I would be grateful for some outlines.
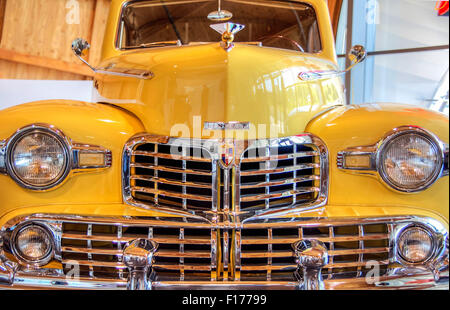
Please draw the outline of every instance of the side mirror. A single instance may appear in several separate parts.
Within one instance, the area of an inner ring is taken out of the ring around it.
[[[350,50],[347,56],[351,63],[349,67],[344,70],[337,71],[333,70],[329,71],[313,71],[301,72],[298,74],[298,78],[303,81],[307,81],[328,78],[336,76],[340,76],[345,74],[358,64],[364,61],[367,57],[367,53],[364,47],[360,45],[354,45]]]
[[[352,69],[353,67],[362,62],[366,59],[367,55],[367,53],[365,49],[362,45],[355,45],[349,51],[347,56],[351,63],[351,65],[344,71],[346,72]]]
[[[90,44],[85,40],[80,38],[76,38],[72,43],[72,47],[71,45],[72,50],[77,57],[84,63],[90,67],[95,72],[95,68],[88,63],[84,58],[87,54],[90,48]]]
[[[113,63],[106,67],[96,68],[90,65],[84,58],[89,50],[90,44],[85,40],[80,38],[76,38],[72,43],[71,48],[75,55],[85,64],[92,70],[96,73],[127,77],[130,77],[142,79],[150,79],[154,77],[154,75],[151,71],[145,70],[135,69],[133,70],[125,68],[115,68]]]
[[[90,44],[85,40],[80,38],[76,38],[72,43],[72,50],[75,54],[76,55],[80,57],[85,56],[90,48]]]

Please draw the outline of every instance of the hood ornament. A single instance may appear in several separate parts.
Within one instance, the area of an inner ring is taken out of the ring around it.
[[[238,24],[236,23],[228,22],[226,23],[222,23],[210,25],[210,27],[222,35],[222,40],[221,45],[227,52],[231,50],[234,46],[233,42],[236,34],[245,28],[245,25]]]

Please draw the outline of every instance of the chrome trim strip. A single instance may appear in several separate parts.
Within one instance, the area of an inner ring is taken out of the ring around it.
[[[94,172],[105,169],[110,168],[112,164],[112,155],[111,151],[99,146],[79,143],[75,143],[60,130],[52,125],[40,123],[35,123],[21,128],[15,132],[12,136],[5,140],[0,142],[0,173],[8,174],[17,184],[27,189],[38,191],[45,191],[52,190],[64,184],[73,174],[78,173]],[[41,132],[49,134],[58,139],[64,147],[67,160],[65,171],[58,180],[49,184],[41,186],[34,186],[23,182],[16,176],[10,159],[13,145],[19,139],[24,135],[32,132]],[[104,158],[104,164],[97,166],[81,166],[79,158],[81,154],[103,154]]]
[[[206,183],[193,182],[185,181],[178,181],[166,179],[158,177],[159,178],[149,176],[137,175],[132,175],[131,178],[133,180],[141,180],[158,183],[165,184],[183,186],[187,187],[204,188],[210,188],[211,186],[210,184]]]
[[[112,216],[95,216],[71,215],[39,214],[20,215],[7,221],[0,231],[4,231],[10,228],[15,228],[18,224],[28,221],[46,222],[57,223],[66,222],[84,224],[88,223],[97,224],[104,224],[116,226],[126,225],[130,226],[149,227],[156,226],[178,228],[215,228],[220,229],[227,228],[232,229],[285,228],[289,227],[293,228],[312,227],[330,227],[334,226],[363,225],[386,223],[401,223],[420,222],[432,227],[435,232],[445,232],[444,226],[437,220],[432,218],[416,216],[361,217],[334,218],[322,217],[300,217],[278,218],[277,217],[260,219],[244,223],[238,221],[237,217],[241,218],[241,215],[237,214],[232,215],[237,219],[224,221],[218,219],[215,223],[205,222],[203,218],[161,217]]]
[[[295,190],[292,190],[262,194],[255,194],[241,195],[241,201],[245,202],[261,200],[267,200],[273,198],[281,198],[295,196],[299,194],[304,194],[318,192],[321,190],[317,187],[299,187]]]
[[[155,165],[149,164],[139,164],[131,163],[130,166],[132,168],[138,168],[149,169],[159,171],[171,172],[183,174],[192,174],[209,176],[213,173],[200,170],[184,169],[180,169],[157,166],[159,165],[156,162]]]
[[[186,160],[204,162],[210,162],[210,159],[192,156],[173,154],[175,155],[164,154],[156,152],[138,151],[134,151],[133,150],[132,155],[143,156],[155,157],[160,158],[178,160]]]
[[[285,179],[278,181],[273,181],[257,183],[246,183],[245,185],[241,185],[240,188],[243,189],[253,188],[266,187],[282,185],[305,182],[309,181],[320,180],[320,176],[314,175],[310,175],[312,176],[304,177],[298,177],[290,179]]]
[[[168,196],[178,198],[195,200],[202,201],[213,201],[213,198],[209,196],[203,196],[187,194],[180,194],[175,192],[167,191],[160,190],[143,187],[131,187],[131,192],[140,192],[164,196]]]
[[[154,73],[150,71],[146,70],[136,69],[120,68],[116,67],[112,69],[113,68],[93,68],[89,65],[93,71],[97,74],[114,75],[112,76],[128,77],[142,79],[147,80],[154,78]],[[117,71],[112,71],[113,69]]]
[[[240,161],[243,163],[253,162],[272,161],[276,161],[290,159],[308,157],[316,156],[320,155],[319,152],[314,151],[312,152],[298,152],[294,154],[271,155],[270,155],[266,157],[254,157],[244,158]]]
[[[442,176],[448,176],[449,174],[450,159],[449,156],[449,144],[445,143],[443,143],[444,149],[444,167],[443,171]]]
[[[6,174],[6,140],[0,140],[0,174]]]
[[[441,274],[439,279],[436,281],[433,274],[428,271],[415,268],[402,269],[397,267],[390,275],[381,277],[380,281],[369,285],[364,278],[339,279],[335,280],[324,279],[325,289],[330,290],[371,289],[435,289],[448,290],[449,286],[448,281],[448,270]],[[125,290],[128,282],[124,280],[114,280],[103,278],[87,278],[71,279],[59,274],[38,275],[17,271],[19,272],[12,272],[14,278],[9,282],[0,281],[0,288],[13,289],[69,289],[104,289]],[[152,282],[152,290],[175,290],[179,289],[186,290],[216,289],[231,290],[298,290],[298,283],[294,281],[290,282],[286,281],[263,281],[259,282],[241,281],[224,282],[198,281],[168,282]]]
[[[241,172],[241,176],[257,175],[262,174],[282,173],[286,172],[290,172],[298,170],[303,170],[307,169],[320,168],[320,164],[300,164],[302,165],[290,166],[291,167],[275,168],[273,169],[267,168],[263,170],[251,170],[243,172]],[[267,161],[267,163],[271,163],[269,162]]]
[[[355,174],[376,177],[387,187],[401,193],[412,193],[425,190],[435,183],[440,177],[448,176],[448,169],[444,170],[446,157],[448,162],[448,145],[443,143],[436,135],[423,128],[415,126],[401,126],[389,132],[375,144],[366,146],[351,147],[339,152],[337,156],[337,166],[340,170]],[[422,135],[430,140],[439,152],[440,158],[440,169],[437,169],[433,178],[427,183],[416,189],[411,189],[401,188],[389,182],[384,175],[380,161],[384,146],[392,139],[398,136],[409,132]],[[345,161],[346,157],[351,156],[356,156],[358,155],[364,155],[369,157],[369,167],[350,167],[346,166]]]

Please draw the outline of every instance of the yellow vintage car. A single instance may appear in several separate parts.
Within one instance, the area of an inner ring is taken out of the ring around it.
[[[112,0],[104,41],[101,65],[94,67],[83,57],[90,44],[79,38],[71,45],[75,55],[95,71],[93,102],[58,100],[27,103],[0,111],[0,288],[67,289],[327,289],[448,288],[449,173],[449,119],[445,115],[406,104],[379,104],[347,105],[342,77],[347,72],[338,68],[331,24],[326,2],[322,0],[138,0]],[[353,67],[365,59],[364,47],[356,46],[348,53]]]

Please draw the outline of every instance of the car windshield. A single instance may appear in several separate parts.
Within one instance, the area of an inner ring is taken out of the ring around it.
[[[218,10],[219,4],[217,0],[156,0],[154,1],[133,1],[125,5],[122,12],[118,42],[118,47],[124,49],[162,46],[180,44],[185,45],[206,42],[217,42],[221,36],[209,26],[221,22],[208,19],[208,14]],[[222,0],[220,5],[221,11],[225,10],[231,12],[233,16],[227,21],[245,25],[245,28],[236,35],[235,42],[244,42],[271,47],[296,50],[302,50],[309,53],[315,53],[321,51],[321,45],[316,15],[314,10],[310,5],[293,1],[237,0]]]

